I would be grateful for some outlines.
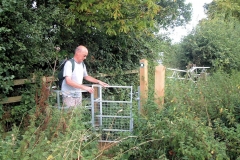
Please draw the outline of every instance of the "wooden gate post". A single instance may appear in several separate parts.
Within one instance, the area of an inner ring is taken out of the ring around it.
[[[165,78],[165,67],[162,65],[160,65],[155,67],[155,101],[157,105],[158,103],[159,108],[162,109],[164,102],[164,94]]]
[[[93,92],[94,96],[94,100],[98,99],[99,97],[99,87],[96,87],[95,85],[94,90],[94,94]],[[99,111],[99,107],[95,101],[94,102],[94,112],[98,112]],[[95,126],[99,126],[100,124],[99,125],[99,120],[96,120],[96,118],[94,123],[93,121],[94,125]],[[95,113],[94,114],[95,116]]]
[[[144,114],[144,112],[143,107],[146,102],[146,101],[148,97],[148,61],[146,59],[142,59],[141,61],[140,59],[140,113]]]

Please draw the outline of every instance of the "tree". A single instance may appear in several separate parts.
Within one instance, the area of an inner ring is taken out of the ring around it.
[[[240,62],[239,64],[240,56],[239,52],[240,48],[239,44],[240,42],[240,38],[239,34],[240,28],[240,23],[233,19],[228,21],[228,23],[221,19],[215,19],[213,20],[204,20],[193,30],[191,34],[184,38],[182,44],[181,44],[184,55],[186,58],[182,65],[187,65],[187,63],[193,63],[199,66],[209,66],[215,69],[222,69],[229,72],[233,69],[240,70]]]
[[[157,5],[160,6],[161,9],[159,13],[153,18],[156,19],[159,25],[159,27],[163,28],[181,26],[185,24],[191,20],[191,3],[186,4],[185,1],[186,0],[176,0],[170,1],[165,0],[161,1],[157,1]]]
[[[171,1],[164,1],[148,0],[144,1],[140,0],[130,1],[132,0],[120,1],[112,1],[107,0],[103,1],[99,0],[90,0],[80,1],[76,0],[74,1],[68,1],[62,2],[64,8],[68,8],[70,12],[66,17],[67,23],[69,25],[81,24],[86,26],[85,30],[89,32],[93,30],[99,30],[111,35],[115,35],[122,32],[124,33],[135,32],[147,32],[151,28],[157,27],[159,30],[159,27],[166,27],[170,25],[181,25],[186,22],[190,21],[190,11],[191,7],[190,4],[184,4],[185,0]]]
[[[213,19],[215,17],[222,16],[226,19],[234,17],[239,20],[240,20],[240,1],[238,0],[214,0],[212,3],[204,5],[207,10],[207,14],[208,12],[209,17]]]

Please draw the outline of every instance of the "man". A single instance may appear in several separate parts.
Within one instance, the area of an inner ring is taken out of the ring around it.
[[[108,86],[108,84],[94,78],[88,75],[87,70],[85,65],[83,65],[83,62],[86,58],[88,54],[88,49],[84,46],[80,45],[75,49],[75,53],[73,58],[75,64],[74,71],[72,71],[72,63],[69,61],[67,61],[64,67],[63,75],[65,78],[63,81],[61,90],[63,95],[63,100],[64,106],[71,107],[76,106],[81,104],[82,100],[82,90],[88,91],[89,93],[93,93],[94,89],[91,87],[82,84],[83,78],[88,81],[94,83],[99,84],[104,87]]]

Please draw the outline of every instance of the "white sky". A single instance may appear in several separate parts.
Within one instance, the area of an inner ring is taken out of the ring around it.
[[[192,3],[193,12],[192,13],[192,21],[188,23],[185,27],[177,27],[173,30],[168,30],[171,32],[170,37],[172,39],[173,43],[180,42],[180,41],[182,37],[187,35],[198,23],[202,18],[206,18],[206,15],[204,13],[204,9],[203,7],[205,3],[209,3],[213,1],[211,0],[186,0],[186,3]]]

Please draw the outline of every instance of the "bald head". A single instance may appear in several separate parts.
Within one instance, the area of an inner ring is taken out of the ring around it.
[[[79,46],[75,49],[75,55],[76,53],[77,52],[81,52],[79,53],[84,52],[88,52],[88,49],[84,46],[81,45]]]
[[[79,63],[85,60],[88,54],[88,50],[85,46],[79,45],[81,46],[78,46],[75,50],[74,60],[78,63]]]

